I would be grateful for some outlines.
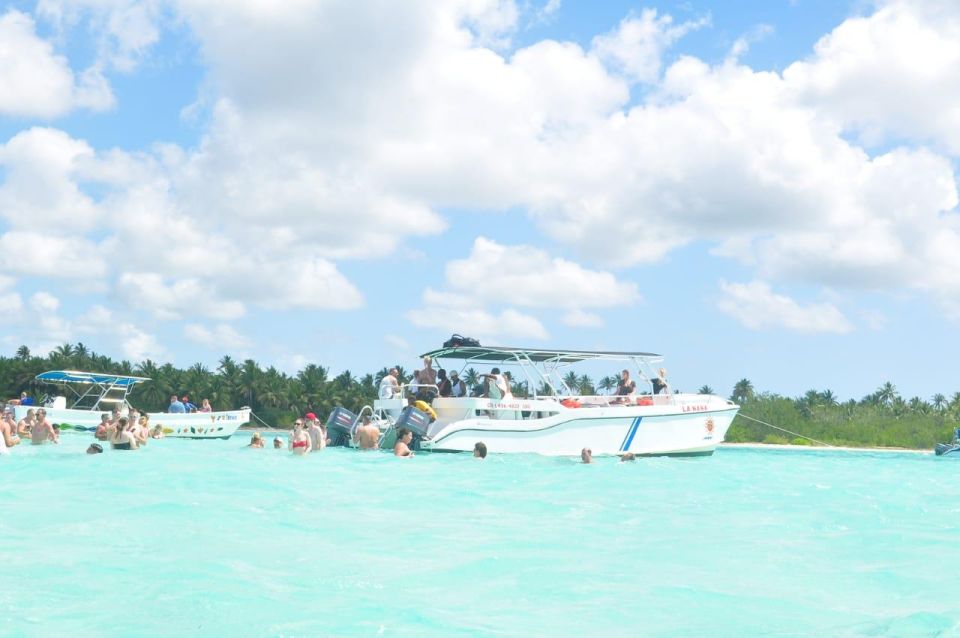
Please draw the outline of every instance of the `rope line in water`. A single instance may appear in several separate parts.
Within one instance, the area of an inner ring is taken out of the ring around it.
[[[275,429],[274,427],[267,423],[262,419],[258,416],[251,410],[250,415],[255,419],[260,422],[264,426],[269,429]]]
[[[746,415],[741,412],[739,416],[744,418],[767,426],[772,428],[815,443],[828,447],[834,447],[833,445],[785,429],[755,418]]]

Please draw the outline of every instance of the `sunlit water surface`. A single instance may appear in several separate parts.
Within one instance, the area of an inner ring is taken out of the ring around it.
[[[333,448],[307,457],[293,457],[285,450],[247,449],[245,435],[226,441],[162,440],[140,451],[84,455],[90,436],[65,435],[61,446],[20,446],[0,463],[0,633],[5,636],[691,636],[899,636],[960,635],[960,460],[912,454],[723,449],[712,457],[692,459],[654,458],[626,464],[605,458],[588,467],[565,457],[499,456],[479,461],[465,455],[423,454],[409,460]]]

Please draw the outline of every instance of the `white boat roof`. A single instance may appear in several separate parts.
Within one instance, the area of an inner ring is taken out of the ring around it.
[[[583,351],[577,350],[552,350],[508,347],[460,346],[439,349],[425,353],[421,357],[460,359],[466,361],[505,362],[515,361],[519,363],[527,362],[540,363],[572,363],[591,360],[624,361],[639,359],[662,359],[660,354],[645,352]]]
[[[63,383],[86,384],[123,387],[131,387],[135,384],[152,380],[144,377],[95,373],[65,370],[46,371],[36,376],[36,380],[49,383]]]

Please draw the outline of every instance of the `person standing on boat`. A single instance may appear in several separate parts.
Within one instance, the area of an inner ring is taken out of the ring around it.
[[[457,398],[466,396],[466,388],[463,382],[459,377],[458,372],[453,371],[450,376],[450,382],[451,396]]]
[[[31,444],[35,445],[39,445],[48,441],[59,442],[56,434],[53,429],[52,425],[46,417],[46,411],[42,408],[37,411],[37,424],[32,428],[31,435]]]
[[[432,366],[432,358],[428,356],[423,358],[424,368],[417,373],[418,383],[422,386],[417,393],[418,397],[428,401],[436,396],[436,390],[432,387],[426,386],[437,386],[437,373]]]
[[[415,454],[410,450],[409,446],[413,438],[413,433],[409,430],[405,428],[401,428],[398,432],[396,442],[394,446],[394,455],[400,457],[411,457]]]
[[[181,414],[186,412],[185,407],[182,402],[180,402],[176,394],[173,394],[170,399],[170,403],[168,407],[168,413],[177,413]]]
[[[440,397],[449,397],[452,395],[451,382],[448,378],[445,370],[441,368],[442,369],[437,370],[437,380],[438,392]]]
[[[485,389],[483,397],[498,400],[502,399],[506,395],[505,383],[498,367],[493,367],[490,374],[481,374],[478,376],[484,379]]]
[[[654,394],[661,394],[659,393],[669,394],[669,387],[666,378],[666,371],[664,367],[659,369],[658,377],[653,380],[652,385]]]
[[[388,373],[388,374],[383,377],[379,384],[378,397],[381,399],[394,399],[399,393],[398,372],[397,368],[391,368]]]
[[[625,369],[621,373],[621,377],[616,390],[616,395],[619,397],[617,402],[629,403],[636,391],[636,382],[630,378],[629,370]]]

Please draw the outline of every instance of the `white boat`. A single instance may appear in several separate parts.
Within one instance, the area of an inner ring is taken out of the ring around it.
[[[346,442],[361,416],[368,411],[382,428],[381,447],[391,447],[397,428],[406,427],[418,435],[419,449],[434,451],[472,451],[476,442],[483,442],[491,453],[535,453],[549,455],[576,455],[588,447],[596,455],[622,454],[692,456],[712,454],[721,443],[740,406],[719,396],[681,393],[645,394],[639,389],[645,382],[652,392],[655,366],[663,360],[659,354],[636,352],[599,352],[463,346],[438,349],[421,356],[431,356],[440,368],[461,370],[461,366],[442,365],[443,359],[462,362],[462,369],[475,364],[489,364],[504,368],[510,367],[521,373],[534,393],[530,398],[436,397],[430,402],[437,419],[431,423],[423,413],[407,405],[406,395],[424,389],[405,385],[397,398],[379,399],[356,416],[340,408],[330,415],[328,427],[343,434],[341,441]],[[580,396],[565,384],[560,372],[570,365],[587,361],[615,362],[632,365],[638,374],[638,393],[628,398],[610,395]],[[548,391],[538,397],[539,387]]]
[[[43,372],[35,378],[38,382],[54,385],[62,389],[63,394],[51,397],[41,405],[15,405],[15,417],[17,421],[25,417],[28,410],[43,407],[51,424],[57,424],[63,430],[94,431],[101,421],[101,415],[105,412],[109,413],[119,406],[122,417],[128,413],[130,406],[127,399],[133,387],[140,383],[149,382],[150,378],[63,370]],[[199,439],[227,439],[242,425],[250,421],[250,409],[245,407],[238,410],[210,412],[178,413],[149,413],[149,422],[151,429],[160,424],[166,436]]]

